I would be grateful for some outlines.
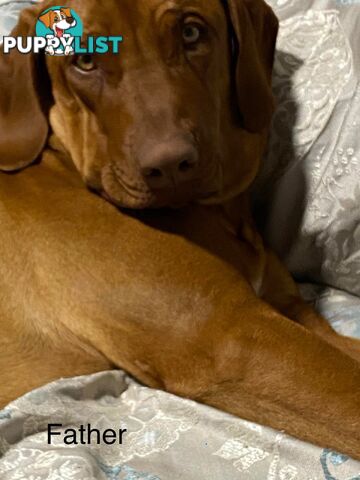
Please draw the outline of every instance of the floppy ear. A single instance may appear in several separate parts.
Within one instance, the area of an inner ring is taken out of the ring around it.
[[[71,17],[72,16],[71,11],[71,9],[69,8],[62,8],[61,11],[64,12],[67,17]]]
[[[274,58],[275,47],[279,23],[272,9],[262,0],[227,0],[229,18],[237,41],[235,49],[236,60],[235,79],[238,104],[241,114],[244,128],[253,133],[261,132],[264,128],[269,127],[274,108],[274,99],[271,88],[271,80]]]
[[[48,29],[54,22],[54,12],[50,10],[50,11],[47,12],[39,17],[39,19]]]
[[[49,90],[49,82],[43,56],[31,53],[27,54],[21,54],[13,48],[8,54],[4,54],[3,47],[0,45],[0,171],[12,171],[22,169],[35,161],[40,154],[46,142],[48,134],[48,124],[44,96]],[[10,35],[16,37],[34,36],[37,17],[37,8],[23,10],[18,24]]]

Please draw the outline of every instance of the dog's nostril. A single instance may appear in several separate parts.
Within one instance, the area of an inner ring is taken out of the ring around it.
[[[156,168],[152,168],[145,172],[145,176],[149,178],[157,178],[162,177],[163,174],[162,173],[160,169]]]
[[[179,165],[178,168],[180,172],[184,172],[184,173],[194,168],[195,164],[195,162],[191,162],[187,160],[183,160]]]
[[[161,142],[144,150],[138,158],[140,173],[147,184],[151,187],[155,189],[172,188],[177,185],[191,181],[197,173],[197,169],[199,162],[198,153],[193,145],[188,141],[176,138],[172,141]]]

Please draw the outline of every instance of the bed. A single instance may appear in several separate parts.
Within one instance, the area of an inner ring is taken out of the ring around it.
[[[271,138],[263,169],[254,189],[254,201],[259,208],[266,209],[265,236],[297,279],[304,297],[323,313],[340,333],[360,338],[360,46],[360,1],[353,0],[268,0],[280,18],[281,24],[274,75],[274,90],[278,104],[273,123]],[[341,454],[298,441],[284,434],[178,397],[140,385],[121,371],[109,371],[90,376],[60,380],[17,399],[0,412],[0,480],[7,480],[186,480],[232,480],[236,479],[273,480],[360,480],[360,464]],[[60,430],[89,423],[100,429],[116,426],[127,430],[124,443],[120,445],[65,445],[56,437],[48,444],[48,423],[61,425]],[[0,37],[8,33],[15,23],[20,9],[31,3],[23,0],[0,0]]]

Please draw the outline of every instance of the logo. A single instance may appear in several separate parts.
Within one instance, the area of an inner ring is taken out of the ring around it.
[[[82,23],[79,17],[74,11],[69,8],[61,7],[52,7],[42,13],[38,19],[36,26],[36,34],[38,38],[46,38],[46,45],[45,50],[48,55],[67,55],[74,54],[75,49],[74,45],[76,37],[81,38],[83,33],[83,28]]]
[[[89,36],[83,41],[83,24],[80,17],[73,9],[62,6],[56,6],[47,9],[40,14],[36,24],[36,37],[4,37],[3,42],[3,52],[6,54],[16,48],[21,54],[38,53],[44,50],[47,55],[56,56],[66,56],[76,54],[94,54],[119,53],[120,45],[123,40],[122,36]]]

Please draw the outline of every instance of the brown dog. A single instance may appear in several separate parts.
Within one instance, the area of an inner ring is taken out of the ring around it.
[[[11,53],[0,57],[0,170],[11,172],[33,163],[46,147],[41,163],[16,175],[0,175],[0,237],[3,250],[0,266],[0,317],[2,336],[0,340],[1,404],[52,379],[117,367],[125,369],[145,384],[185,396],[324,446],[334,448],[360,459],[360,350],[357,342],[339,336],[301,300],[293,281],[274,256],[265,249],[251,219],[246,192],[257,173],[273,109],[270,80],[278,21],[262,0],[195,0],[179,1],[149,0],[109,0],[105,6],[94,0],[72,1],[70,6],[82,16],[87,33],[122,34],[125,40],[120,56],[47,58]],[[37,16],[51,3],[24,11],[14,35],[32,35]],[[128,215],[84,189],[74,165],[87,185],[118,206],[139,210]],[[140,210],[151,207],[189,205],[180,210]]]

